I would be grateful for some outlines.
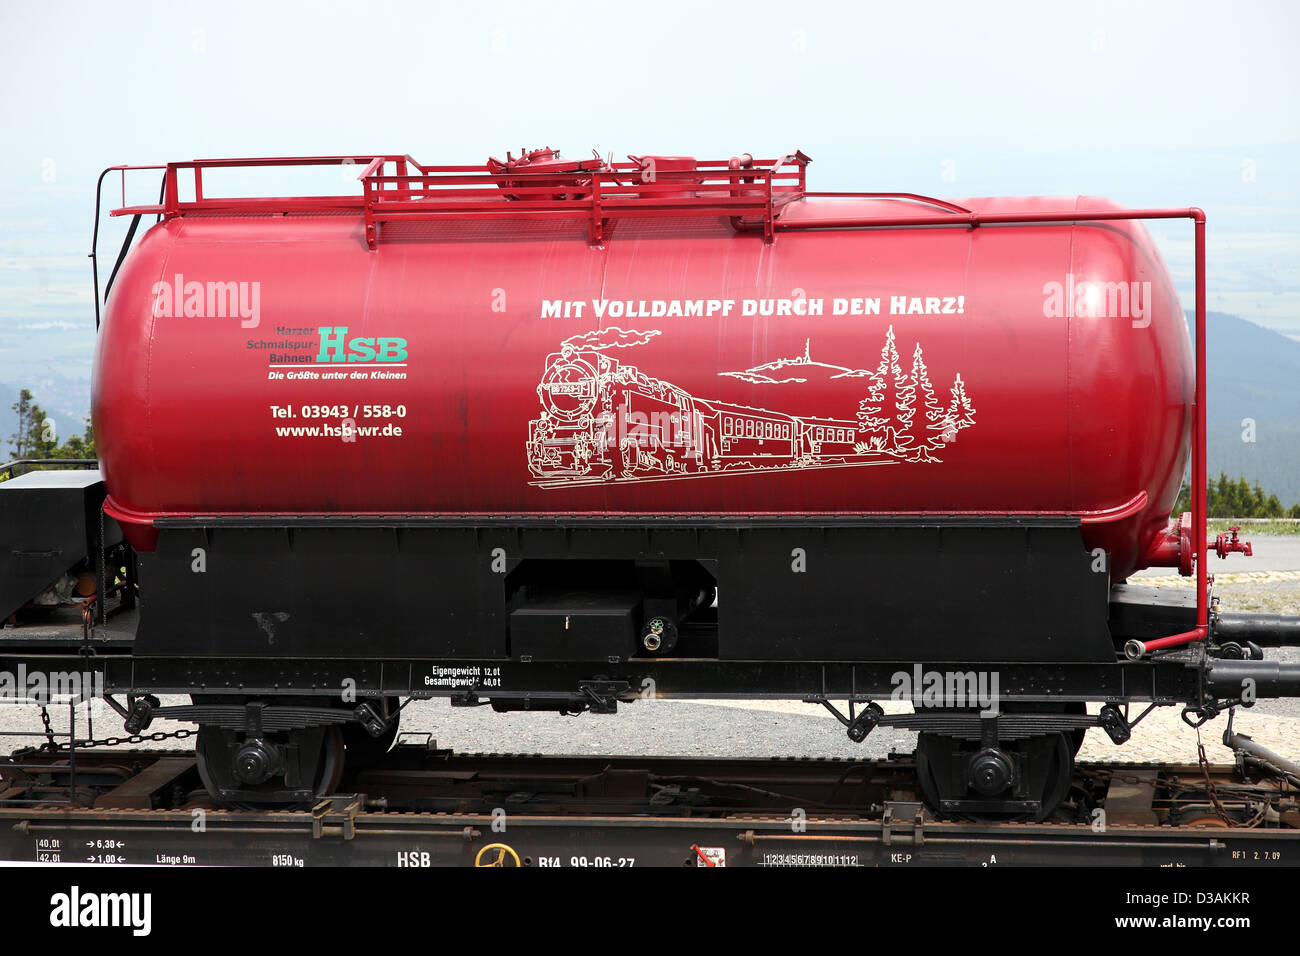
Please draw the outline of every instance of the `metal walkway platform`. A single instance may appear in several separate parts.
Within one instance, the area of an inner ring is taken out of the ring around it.
[[[655,866],[1136,866],[1262,868],[1300,865],[1300,793],[1277,781],[1243,778],[1234,767],[1079,765],[1073,801],[1049,823],[936,821],[915,796],[911,760],[868,761],[462,755],[405,743],[391,752],[384,766],[344,779],[351,792],[322,799],[313,809],[240,811],[218,810],[206,799],[188,752],[109,751],[78,754],[75,792],[66,754],[23,751],[0,766],[0,862],[121,865],[302,867],[356,865],[401,867],[482,866],[617,868]]]

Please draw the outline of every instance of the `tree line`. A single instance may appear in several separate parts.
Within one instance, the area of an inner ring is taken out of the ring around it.
[[[1289,508],[1284,507],[1276,494],[1266,494],[1257,481],[1252,485],[1243,475],[1234,480],[1221,471],[1217,480],[1212,479],[1207,482],[1207,518],[1300,518],[1300,501]],[[1174,515],[1190,510],[1190,483],[1184,482],[1173,510]]]
[[[74,434],[61,441],[52,421],[45,411],[36,403],[30,390],[22,389],[16,402],[10,407],[17,416],[17,430],[9,438],[9,459],[44,459],[51,458],[74,459],[93,459],[97,457],[93,427],[87,418],[83,434]]]

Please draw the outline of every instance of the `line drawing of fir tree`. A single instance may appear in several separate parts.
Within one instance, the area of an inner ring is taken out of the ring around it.
[[[867,396],[861,401],[857,415],[863,431],[871,433],[869,444],[873,449],[893,453],[897,446],[897,411],[899,407],[899,393],[906,389],[907,382],[896,346],[893,326],[889,325],[881,352],[880,363],[869,379],[870,383]]]
[[[944,433],[945,441],[954,441],[959,431],[975,424],[975,410],[971,403],[967,394],[965,384],[958,372],[950,391],[952,398],[944,417],[945,427]]]
[[[911,460],[917,438],[913,430],[913,422],[916,417],[915,412],[916,386],[910,375],[904,373],[901,386],[895,389],[894,417],[895,423],[892,448],[888,449],[895,456],[905,460]]]
[[[923,351],[919,342],[915,345],[912,364],[908,380],[908,406],[906,414],[906,425],[900,438],[900,449],[909,462],[934,462],[941,461],[930,453],[944,445],[939,434],[943,430],[946,411],[938,404],[923,356]],[[904,415],[900,407],[900,419]],[[905,437],[906,443],[901,442]]]

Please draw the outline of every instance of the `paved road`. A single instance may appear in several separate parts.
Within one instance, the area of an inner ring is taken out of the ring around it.
[[[1229,557],[1221,563],[1226,566],[1235,562],[1240,562],[1240,568],[1246,570],[1300,570],[1300,535],[1264,536],[1254,536],[1247,534],[1250,529],[1246,528],[1244,537],[1252,543],[1253,553],[1251,557],[1245,558],[1238,556]],[[1219,564],[1219,559],[1215,556],[1214,562]]]
[[[1211,554],[1209,569],[1216,573],[1247,571],[1300,570],[1300,535],[1254,535],[1249,533],[1249,526],[1245,526],[1241,536],[1252,543],[1253,553],[1251,557],[1234,554],[1222,560]],[[1171,572],[1169,568],[1152,568],[1139,573],[1134,577],[1167,575]]]

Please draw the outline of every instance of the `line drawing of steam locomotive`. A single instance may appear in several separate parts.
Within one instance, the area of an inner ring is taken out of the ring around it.
[[[566,338],[559,351],[548,355],[537,391],[542,413],[529,423],[526,458],[537,487],[674,478],[688,478],[774,470],[894,464],[901,460],[938,462],[937,458],[900,447],[888,428],[869,433],[865,424],[855,419],[808,416],[696,397],[673,383],[646,374],[637,367],[606,354],[609,349],[641,346],[660,333],[609,329]],[[938,448],[965,424],[932,403],[925,413],[935,434],[931,448]],[[899,371],[891,328],[882,357],[882,374]],[[806,346],[802,359],[782,360],[782,366],[813,365]],[[870,378],[872,374],[861,370],[843,370],[857,377]],[[739,378],[750,373],[719,373]],[[908,409],[906,419],[921,413]]]

